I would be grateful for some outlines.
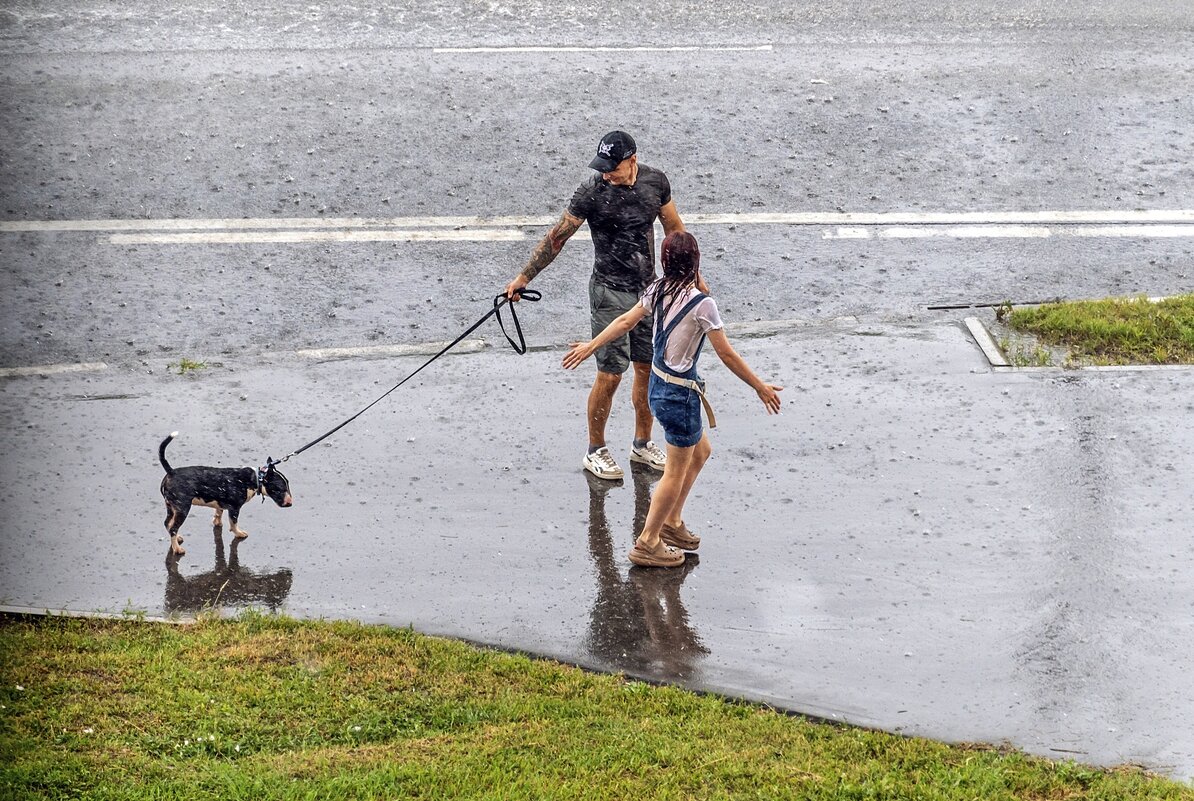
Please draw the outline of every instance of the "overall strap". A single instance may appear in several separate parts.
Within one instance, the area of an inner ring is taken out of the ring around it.
[[[652,360],[657,372],[662,371],[679,376],[683,374],[674,372],[665,362],[664,355],[670,335],[678,324],[700,303],[708,297],[703,293],[697,293],[665,327],[664,321],[675,302],[675,298],[657,315],[653,340],[654,355]],[[698,354],[704,342],[703,334],[696,350]],[[695,376],[695,359],[690,372]]]
[[[662,332],[664,338],[669,337],[671,333],[679,322],[693,310],[697,305],[708,297],[703,293],[697,293],[666,326]],[[660,319],[661,326],[673,304],[669,304]]]

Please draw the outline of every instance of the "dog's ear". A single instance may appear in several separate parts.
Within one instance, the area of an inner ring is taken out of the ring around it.
[[[267,459],[266,472],[269,473],[275,472],[275,462],[270,455]]]

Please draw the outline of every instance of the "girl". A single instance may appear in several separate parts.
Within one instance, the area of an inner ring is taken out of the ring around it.
[[[702,426],[700,411],[703,404],[713,427],[716,423],[704,395],[704,383],[697,374],[697,362],[706,336],[724,365],[755,390],[769,413],[779,413],[781,387],[762,382],[729,344],[714,300],[697,289],[699,278],[699,250],[694,236],[679,230],[665,236],[661,250],[662,276],[646,289],[639,303],[590,341],[573,343],[562,365],[572,370],[603,345],[625,334],[645,316],[654,312],[654,354],[648,392],[651,411],[664,429],[669,453],[663,475],[656,489],[644,527],[628,557],[639,566],[674,567],[684,563],[684,550],[697,550],[701,539],[689,530],[682,520],[683,503],[712,450]]]

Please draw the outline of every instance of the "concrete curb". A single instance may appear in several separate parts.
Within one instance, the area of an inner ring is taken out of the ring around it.
[[[97,611],[85,611],[62,609],[55,610],[43,608],[14,605],[0,605],[0,615],[35,617],[58,617],[80,619],[90,619],[158,623],[162,623],[174,625],[189,625],[195,623],[196,619],[192,617],[181,617],[175,618],[145,615],[136,613],[116,613]]]

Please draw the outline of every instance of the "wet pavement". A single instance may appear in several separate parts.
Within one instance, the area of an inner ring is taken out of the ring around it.
[[[704,538],[699,556],[675,572],[632,569],[626,557],[658,476],[625,460],[633,417],[625,390],[610,422],[611,441],[629,476],[616,486],[592,480],[580,469],[589,368],[564,373],[557,347],[520,356],[498,349],[446,357],[331,439],[284,464],[296,501],[290,510],[254,502],[241,514],[248,540],[213,533],[208,512],[197,509],[184,526],[186,556],[168,557],[155,447],[167,433],[182,431],[168,452],[173,464],[252,465],[292,451],[363,406],[420,363],[416,358],[308,362],[292,355],[252,356],[178,376],[162,360],[90,373],[0,381],[1,485],[0,602],[8,606],[175,616],[253,606],[305,618],[357,618],[539,654],[577,664],[751,699],[829,719],[954,741],[1008,742],[1037,754],[1103,764],[1134,762],[1179,778],[1194,777],[1194,691],[1184,667],[1194,660],[1194,549],[1187,538],[1194,435],[1182,422],[1194,411],[1194,372],[993,372],[959,322],[872,323],[845,320],[780,328],[766,338],[731,337],[758,373],[786,385],[784,415],[768,418],[752,393],[707,356],[705,370],[721,426],[712,435],[713,457],[689,499],[687,523]],[[534,309],[523,320],[534,333]]]

